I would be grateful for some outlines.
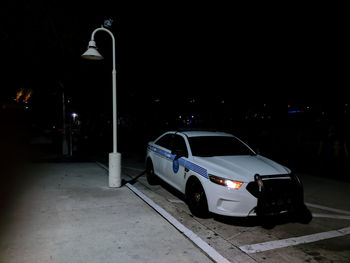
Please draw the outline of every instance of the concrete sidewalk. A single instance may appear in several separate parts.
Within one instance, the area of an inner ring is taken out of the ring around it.
[[[203,252],[127,188],[125,187],[115,189],[107,188],[108,176],[106,171],[94,163],[38,163],[29,165],[22,173],[15,187],[11,192],[13,196],[5,211],[1,211],[0,240],[0,262],[36,263],[41,262],[105,262],[212,262]]]

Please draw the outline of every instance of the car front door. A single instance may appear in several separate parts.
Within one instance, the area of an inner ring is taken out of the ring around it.
[[[169,174],[166,173],[166,168],[168,163],[168,159],[171,158],[171,147],[173,139],[174,134],[166,134],[163,136],[155,142],[156,147],[154,151],[155,151],[153,160],[154,162],[154,168],[155,174],[159,176],[161,178],[166,181],[168,181]]]
[[[169,175],[169,180],[172,186],[180,191],[183,191],[185,172],[184,164],[188,157],[188,152],[186,143],[184,137],[178,134],[174,134],[173,139],[171,145],[171,158],[168,158],[166,164],[164,168],[164,172]]]

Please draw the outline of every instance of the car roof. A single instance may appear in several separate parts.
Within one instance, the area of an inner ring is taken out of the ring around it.
[[[200,130],[202,131],[184,131],[178,132],[176,133],[181,133],[187,136],[188,137],[193,137],[210,136],[234,136],[231,134],[222,132],[212,131],[204,131]]]

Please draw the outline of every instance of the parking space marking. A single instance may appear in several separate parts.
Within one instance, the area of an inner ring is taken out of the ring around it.
[[[302,244],[309,243],[332,238],[344,236],[350,234],[350,227],[341,229],[325,232],[318,233],[299,237],[295,237],[286,239],[279,240],[260,243],[248,245],[238,247],[247,254],[251,254],[265,251],[297,245]]]
[[[333,208],[325,206],[314,204],[305,202],[305,205],[309,206],[307,207],[317,208],[319,209],[328,211],[342,214],[350,215],[350,211],[349,211],[338,209]]]
[[[341,219],[350,220],[350,216],[341,215],[329,214],[316,213],[312,213],[312,216],[316,218],[326,218]]]
[[[177,199],[167,199],[168,201],[172,203],[176,203],[185,204],[185,202],[181,200]]]

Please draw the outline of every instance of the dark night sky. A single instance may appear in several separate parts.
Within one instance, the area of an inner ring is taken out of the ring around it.
[[[49,95],[56,94],[60,83],[64,86],[66,93],[74,99],[77,105],[87,108],[104,107],[110,98],[111,76],[111,45],[108,34],[98,33],[96,39],[98,47],[106,59],[100,62],[83,61],[80,56],[86,47],[93,29],[100,26],[105,18],[115,19],[112,30],[117,40],[118,94],[122,104],[145,103],[144,99],[161,97],[175,103],[184,97],[224,98],[238,104],[267,101],[307,101],[318,102],[341,98],[345,91],[342,87],[348,87],[347,73],[344,63],[349,60],[346,33],[346,18],[341,11],[342,7],[316,6],[249,6],[214,4],[191,4],[185,3],[124,5],[117,1],[105,1],[93,4],[85,1],[57,1],[53,0],[29,1],[6,1],[1,7],[1,39],[4,55],[2,61],[5,66],[1,90],[2,99],[13,96],[20,87],[33,89],[33,102],[47,106],[53,103],[44,100]]]
[[[324,157],[318,160],[319,146],[333,128],[344,141],[349,141],[349,129],[348,65],[349,58],[348,17],[345,7],[319,3],[295,5],[239,4],[171,2],[163,3],[133,3],[128,5],[119,1],[79,1],[41,0],[36,1],[10,0],[1,2],[0,19],[2,62],[0,93],[0,119],[0,123],[9,126],[8,131],[0,136],[10,149],[14,148],[8,138],[35,136],[40,130],[51,129],[56,153],[61,151],[62,127],[62,86],[66,97],[66,120],[70,120],[71,112],[77,112],[81,121],[79,143],[80,152],[109,152],[111,147],[112,79],[111,41],[108,35],[100,32],[96,34],[96,44],[106,60],[98,61],[81,60],[81,54],[86,50],[92,31],[103,23],[104,19],[110,18],[114,20],[112,29],[117,41],[117,63],[118,103],[121,152],[136,149],[143,151],[147,140],[153,139],[163,131],[182,125],[187,126],[190,120],[197,125],[229,131],[263,148],[267,154],[283,162],[290,157],[298,157],[294,164],[301,166],[312,156],[316,168],[332,155],[332,146],[323,152]],[[32,122],[28,133],[23,121],[28,115],[12,116],[11,110],[2,110],[8,102],[15,104],[13,98],[20,88],[33,90],[29,111]],[[290,109],[294,110],[305,109],[305,114],[287,114]],[[348,157],[342,159],[348,170]],[[129,146],[129,142],[134,142],[134,148]]]

